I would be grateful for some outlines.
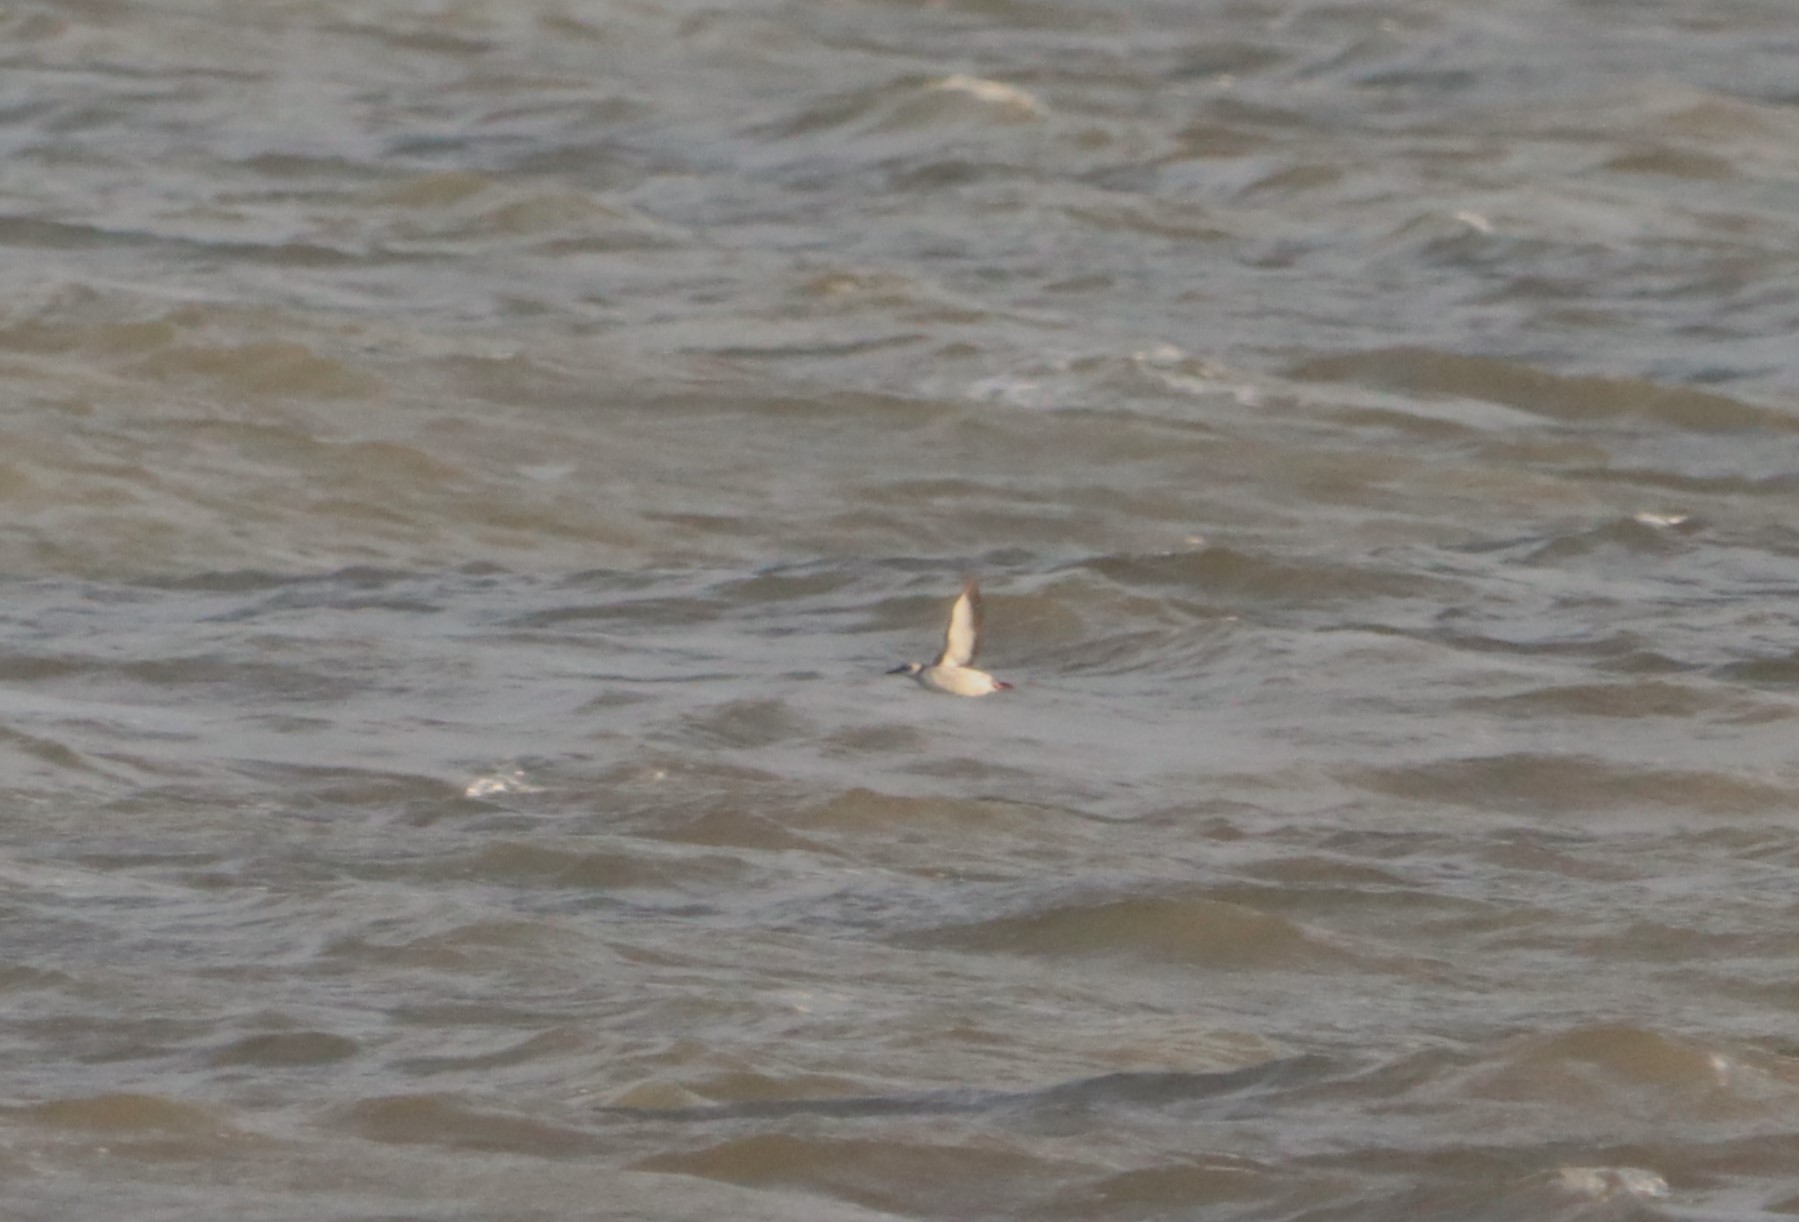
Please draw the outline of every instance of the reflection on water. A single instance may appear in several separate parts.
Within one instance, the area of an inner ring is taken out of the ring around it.
[[[103,8],[36,1],[0,17],[0,227],[12,289],[0,310],[0,618],[5,1171],[16,1216],[659,1218],[1593,1217],[1595,1210],[1792,1213],[1799,1033],[1793,1023],[1795,545],[1794,138],[1787,7],[1759,0],[1632,11],[1525,4],[735,4],[294,5],[253,14],[131,1]],[[939,698],[883,671],[931,639],[966,572],[984,581],[988,663],[1020,689],[988,702]]]

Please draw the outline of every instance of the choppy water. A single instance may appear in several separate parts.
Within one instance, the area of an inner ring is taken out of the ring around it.
[[[101,3],[23,1],[0,14],[0,930],[0,1161],[8,1216],[24,1219],[1522,1219],[1791,1216],[1799,1203],[1799,77],[1799,15],[1786,0],[1159,3],[1155,0]],[[934,697],[882,671],[931,652],[962,573],[986,584],[991,667],[1020,690],[981,702]]]

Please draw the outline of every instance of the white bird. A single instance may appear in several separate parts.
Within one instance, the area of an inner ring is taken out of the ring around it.
[[[991,675],[971,666],[980,646],[983,618],[980,592],[975,579],[969,578],[952,606],[942,651],[933,663],[927,665],[915,662],[905,663],[887,673],[911,675],[925,688],[950,694],[973,697],[1011,689],[1012,684],[994,679]]]

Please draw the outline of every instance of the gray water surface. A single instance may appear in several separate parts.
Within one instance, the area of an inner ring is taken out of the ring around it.
[[[1783,1217],[1799,1210],[1799,533],[1799,12],[1780,2],[897,0],[23,3],[0,23],[0,1161],[9,1218],[312,1219],[1540,1219]],[[1018,690],[981,701],[935,697],[883,671],[933,652],[963,573],[984,582],[990,667]]]

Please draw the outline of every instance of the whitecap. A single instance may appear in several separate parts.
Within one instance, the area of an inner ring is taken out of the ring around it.
[[[1033,115],[1041,115],[1045,109],[1039,100],[1027,91],[997,81],[958,73],[933,81],[929,88],[964,93],[980,101]]]
[[[1647,1169],[1630,1167],[1563,1167],[1556,1173],[1555,1183],[1564,1190],[1596,1200],[1627,1198],[1660,1200],[1670,1196],[1669,1186],[1661,1176]]]
[[[476,777],[465,786],[464,795],[469,798],[484,798],[504,794],[544,793],[543,788],[530,783],[522,770],[515,769],[509,772],[492,774]]]

